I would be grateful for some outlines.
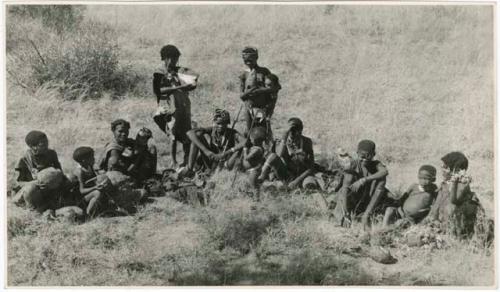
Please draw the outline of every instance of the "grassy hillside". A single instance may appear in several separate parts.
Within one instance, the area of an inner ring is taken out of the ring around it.
[[[182,52],[180,63],[200,73],[200,85],[191,95],[193,119],[202,125],[209,123],[214,108],[223,106],[235,114],[240,104],[238,97],[238,72],[243,69],[240,52],[245,45],[259,47],[259,63],[279,75],[282,86],[273,123],[275,133],[280,134],[288,117],[299,116],[305,123],[304,134],[313,138],[317,158],[332,158],[337,147],[354,150],[358,140],[368,138],[377,142],[378,156],[389,168],[389,186],[397,190],[415,181],[417,168],[422,164],[440,165],[439,157],[450,151],[461,150],[469,157],[474,190],[478,192],[489,213],[493,213],[494,125],[493,9],[489,6],[380,6],[210,5],[100,6],[86,7],[83,18],[108,24],[113,40],[119,48],[119,66],[132,74],[134,85],[117,99],[105,92],[103,98],[63,101],[58,91],[48,86],[37,87],[33,90],[20,87],[11,75],[8,79],[7,106],[7,140],[8,182],[15,180],[13,166],[25,147],[23,138],[30,129],[45,130],[67,173],[75,166],[70,156],[76,146],[85,145],[100,148],[111,138],[109,123],[117,117],[132,121],[132,135],[142,126],[150,127],[160,151],[160,169],[168,165],[168,138],[153,125],[151,116],[155,109],[150,78],[160,63],[159,51],[162,45],[173,42]],[[488,250],[477,251],[471,245],[450,240],[448,248],[431,251],[417,248],[405,249],[397,243],[390,248],[400,262],[386,270],[369,259],[351,257],[343,253],[345,247],[359,245],[358,228],[352,232],[333,228],[311,197],[299,195],[278,199],[267,196],[262,203],[252,203],[236,191],[226,190],[220,193],[234,193],[234,199],[221,200],[202,210],[180,204],[165,198],[147,206],[134,217],[98,220],[82,225],[59,223],[46,224],[42,219],[9,204],[9,284],[14,285],[82,285],[289,284],[490,285],[493,280],[493,259]],[[214,222],[227,226],[245,226],[259,233],[247,250],[237,250],[241,243],[228,244],[218,249],[221,239],[209,237],[226,231],[206,229]],[[64,45],[73,41],[69,32],[64,39]],[[25,76],[21,66],[14,76]],[[460,267],[449,274],[448,267]],[[229,187],[222,181],[217,181],[221,187]],[[234,215],[219,218],[218,213]]]

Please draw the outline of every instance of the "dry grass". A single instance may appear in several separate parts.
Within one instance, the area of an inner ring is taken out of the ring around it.
[[[130,67],[143,80],[148,80],[159,61],[159,48],[166,43],[175,43],[182,51],[181,63],[201,73],[200,86],[192,93],[193,117],[201,125],[209,123],[212,110],[223,105],[235,114],[239,106],[237,72],[242,69],[239,52],[244,45],[256,45],[261,51],[259,62],[277,74],[283,86],[273,123],[277,134],[281,133],[286,119],[297,115],[305,121],[305,134],[313,139],[318,158],[330,158],[338,146],[353,150],[358,139],[369,138],[377,142],[379,157],[390,169],[389,185],[396,190],[415,182],[418,165],[430,163],[439,166],[439,157],[451,150],[462,150],[469,158],[474,185],[489,213],[493,214],[493,18],[493,7],[469,6],[169,6],[140,6],[88,7],[86,17],[106,22],[117,30],[121,65]],[[476,250],[468,243],[447,239],[448,245],[445,249],[408,248],[402,243],[389,248],[399,263],[385,267],[365,257],[356,258],[344,253],[345,249],[360,245],[358,225],[351,230],[334,228],[313,198],[303,194],[264,197],[262,202],[254,202],[230,187],[231,175],[222,173],[216,178],[217,184],[211,205],[205,208],[194,208],[163,197],[139,210],[134,216],[97,220],[81,225],[58,222],[46,223],[42,218],[8,203],[8,285],[194,285],[252,284],[405,285],[493,285],[493,250]],[[150,127],[160,151],[160,169],[167,166],[168,138],[151,124],[155,101],[148,82],[139,83],[138,93],[151,93],[137,96],[129,94],[116,101],[106,94],[100,100],[62,101],[57,91],[43,86],[32,92],[16,87],[9,78],[7,97],[7,164],[9,185],[14,179],[13,166],[25,147],[23,138],[30,129],[45,130],[67,173],[75,167],[70,155],[77,146],[87,145],[100,149],[111,137],[109,122],[118,117],[132,121],[132,136],[142,126]]]

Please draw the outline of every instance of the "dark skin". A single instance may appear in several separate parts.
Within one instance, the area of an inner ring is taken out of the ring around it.
[[[245,139],[241,134],[237,133],[237,140],[241,142],[236,145],[231,149],[229,149],[221,153],[214,153],[209,149],[200,141],[199,137],[203,135],[210,135],[211,133],[205,131],[201,128],[197,129],[193,129],[187,132],[187,136],[194,144],[201,151],[212,161],[218,161],[223,160],[227,158],[234,153],[244,148],[246,143]],[[227,124],[222,124],[214,123],[213,128],[218,134],[223,135],[227,128]]]
[[[289,123],[287,131],[284,134],[282,138],[282,142],[278,145],[276,153],[276,158],[279,159],[278,157],[284,157],[287,150],[286,147],[286,142],[289,136],[293,140],[297,140],[301,138],[302,134],[302,129],[298,128],[294,123]],[[307,161],[308,165],[307,169],[295,178],[288,184],[288,188],[293,189],[299,187],[305,178],[313,174],[314,172],[314,160],[310,159]],[[313,158],[315,154],[311,153],[307,153],[309,157]],[[260,181],[264,180],[263,173],[259,178]],[[272,166],[277,162],[271,162]]]
[[[79,189],[81,194],[85,196],[92,192],[97,190],[100,191],[107,187],[107,181],[105,181],[101,184],[98,184],[94,186],[90,187],[85,187],[85,181],[83,181],[82,173],[81,171],[77,169],[75,173],[78,179],[79,183]],[[94,162],[95,164],[95,160],[94,156],[84,159],[79,163],[81,167],[85,170],[90,172],[93,168]]]
[[[424,190],[428,191],[430,186],[435,182],[435,178],[428,172],[424,170],[420,170],[418,174],[418,180],[419,184]],[[397,208],[393,207],[388,207],[386,210],[383,221],[383,226],[386,227],[392,222],[393,218],[397,211]],[[402,207],[404,203],[408,197],[409,190],[403,194],[403,195],[400,199],[400,204]]]
[[[170,95],[177,91],[184,92],[192,91],[197,87],[196,80],[194,83],[184,84],[172,84],[172,86],[161,87],[160,90],[161,95],[157,101],[159,106],[160,100],[168,100],[170,97]],[[171,56],[164,59],[165,67],[167,68],[167,72],[172,73],[176,73],[177,65],[179,58],[178,56]],[[178,163],[176,158],[177,148],[177,140],[174,139],[171,144],[171,149],[172,163],[171,167],[176,167]],[[186,161],[183,162],[186,163]]]
[[[454,205],[459,205],[463,203],[467,197],[467,195],[470,191],[468,184],[461,183],[457,180],[451,181],[450,194],[450,202]],[[460,169],[451,169],[450,167],[443,163],[441,167],[443,179],[445,181],[449,181],[453,175],[461,171]],[[438,214],[431,209],[431,213],[424,219],[424,223],[428,223],[431,221],[438,219]]]
[[[44,138],[46,139],[40,140],[38,144],[33,145],[29,145],[29,147],[32,152],[35,156],[42,155],[46,154],[49,148],[48,149],[49,144],[48,139]],[[23,187],[28,183],[30,183],[30,181],[21,181],[17,181],[18,186]],[[37,183],[38,188],[42,190],[46,188],[46,184]],[[56,166],[56,168],[62,171],[61,167],[60,166]]]
[[[129,128],[124,125],[117,125],[113,131],[113,134],[116,142],[120,145],[125,146],[128,138],[129,132]],[[121,153],[117,150],[113,150],[111,151],[110,152],[110,156],[108,162],[108,170],[124,169],[124,166],[120,158],[121,157]]]
[[[275,93],[279,91],[277,87],[274,83],[270,82],[268,86],[260,88],[256,88],[256,87],[245,90],[245,88],[241,88],[242,93],[240,97],[242,101],[250,100],[254,97],[262,94]],[[248,56],[250,57],[244,57],[243,60],[244,64],[251,70],[253,70],[258,66],[257,62],[257,58],[252,56]]]
[[[347,202],[351,196],[351,194],[359,191],[362,187],[368,183],[376,182],[375,188],[373,193],[362,217],[362,223],[364,227],[364,230],[369,230],[370,225],[369,220],[371,214],[383,195],[385,188],[385,178],[388,174],[388,169],[379,163],[377,166],[377,171],[373,174],[357,179],[359,180],[354,181],[355,176],[347,173],[344,176],[342,187],[339,193],[342,204],[337,204],[336,210],[339,210],[337,215],[346,218],[346,214],[340,214],[347,211]],[[358,155],[361,160],[361,165],[364,166],[372,160],[376,153],[362,150],[358,150]]]
[[[135,171],[140,163],[140,162],[144,157],[144,153],[145,155],[148,150],[148,144],[149,137],[137,137],[136,139],[136,143],[134,151],[134,153],[136,157],[135,161],[129,166],[128,171],[129,172]],[[151,155],[152,153],[155,157],[156,155],[156,148],[154,148],[153,147]],[[156,160],[155,162],[154,169],[156,169]]]
[[[196,88],[196,83],[192,84],[183,84],[173,85],[169,87],[164,87],[160,88],[160,91],[162,95],[159,99],[168,99],[170,95],[171,94],[176,91],[190,91]],[[164,59],[164,62],[167,69],[167,72],[172,73],[176,73],[176,69],[179,58],[178,56],[172,56]]]
[[[368,183],[372,181],[381,179],[387,176],[388,175],[388,171],[384,166],[380,165],[377,169],[377,172],[373,174],[366,177],[362,177],[356,181],[349,187],[351,191],[357,192],[361,187]],[[363,166],[368,162],[372,160],[376,153],[374,152],[371,153],[367,151],[362,150],[358,150],[358,154],[362,161]]]

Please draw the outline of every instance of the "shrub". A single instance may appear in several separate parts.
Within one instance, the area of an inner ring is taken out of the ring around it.
[[[120,50],[116,37],[117,33],[111,26],[103,23],[89,20],[79,20],[82,16],[75,7],[45,6],[38,9],[29,9],[22,7],[15,7],[10,10],[7,32],[8,72],[10,76],[10,80],[23,87],[33,89],[43,85],[56,88],[64,99],[71,100],[82,98],[100,98],[104,92],[109,92],[115,97],[121,96],[134,89],[141,78],[126,66],[120,66],[119,61]],[[71,23],[70,29],[61,30],[65,23]],[[57,16],[55,20],[46,19],[52,14]]]

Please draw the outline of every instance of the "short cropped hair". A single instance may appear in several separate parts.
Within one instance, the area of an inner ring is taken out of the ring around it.
[[[129,122],[124,120],[125,119],[117,119],[111,123],[111,130],[114,131],[118,125],[123,125],[125,128],[130,129],[130,124]]]

